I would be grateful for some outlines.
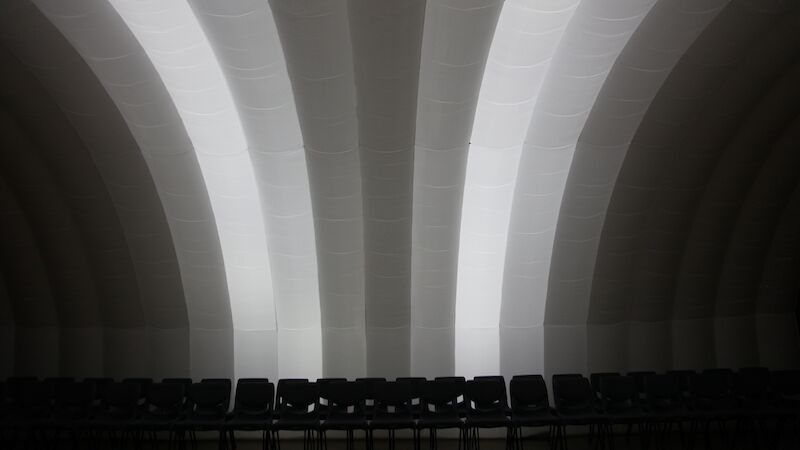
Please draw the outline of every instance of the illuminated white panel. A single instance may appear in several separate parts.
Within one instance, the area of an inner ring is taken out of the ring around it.
[[[237,112],[218,62],[189,5],[185,2],[139,1],[111,0],[112,4],[150,58],[172,99],[193,145],[215,217],[226,273],[234,332],[234,372],[237,377],[265,374],[276,365],[275,314],[266,240],[260,201],[246,141]]]
[[[266,225],[278,334],[278,366],[270,369],[269,378],[312,377],[319,372],[321,357],[320,307],[315,238],[305,154],[298,118],[284,57],[271,9],[266,1],[255,0],[192,0],[192,5],[219,60],[237,107],[253,164],[253,170],[258,187]]]
[[[494,374],[500,371],[499,328],[504,263],[511,208],[521,151],[541,86],[566,26],[580,0],[558,0],[546,2],[527,0],[507,0],[504,4],[495,32],[480,90],[468,155],[459,241],[456,307],[456,373],[468,376]],[[469,351],[474,341],[485,342],[485,351]]]
[[[497,21],[501,12],[502,2],[495,0],[432,0],[427,2],[421,53],[414,168],[411,299],[411,374],[423,376],[447,375],[455,372],[456,286],[459,230],[468,150],[479,90]]]
[[[565,350],[554,355],[547,371],[583,371],[585,362],[585,327],[587,302],[581,304],[572,299],[573,293],[564,293],[547,302],[551,259],[561,203],[578,138],[608,74],[620,53],[654,2],[633,2],[621,0],[584,0],[577,8],[566,30],[543,83],[530,123],[520,161],[508,238],[503,285],[503,299],[501,313],[501,373],[538,373],[544,371],[542,356],[549,345],[562,345]],[[570,259],[571,268],[583,270],[593,263],[587,259]],[[549,338],[544,334],[545,309],[547,303],[547,322],[554,335]],[[524,351],[519,348],[524,341],[531,343]],[[570,287],[576,287],[581,280],[573,279]]]

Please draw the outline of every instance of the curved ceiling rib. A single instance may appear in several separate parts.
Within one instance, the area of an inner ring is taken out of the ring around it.
[[[456,296],[459,232],[469,140],[474,120],[480,86],[493,36],[502,7],[502,0],[428,0],[425,12],[418,91],[413,180],[412,268],[411,279],[411,374],[421,376],[430,376],[469,372],[471,359],[484,351],[497,347],[496,341],[484,341],[479,322],[473,317],[457,316]],[[468,329],[462,340],[456,341],[456,328]]]
[[[577,140],[598,94],[617,57],[654,2],[605,1],[583,0],[576,10],[566,29],[543,82],[529,125],[519,164],[510,220],[503,278],[503,293],[500,316],[501,373],[534,373],[543,371],[545,337],[544,328],[551,255],[562,197]],[[547,310],[547,322],[551,329],[551,338],[561,342],[583,343],[585,331],[582,327],[561,328],[571,322],[557,316],[577,312],[578,306],[568,298],[559,298],[559,311]],[[586,355],[564,352],[564,361],[551,363],[558,368],[581,368]]]
[[[722,367],[744,367],[759,365],[759,359],[755,317],[756,300],[758,296],[758,285],[771,239],[779,221],[781,213],[798,185],[798,174],[800,170],[800,153],[796,150],[800,139],[800,118],[796,117],[783,133],[756,176],[750,189],[739,208],[738,216],[732,229],[719,275],[714,314],[715,320],[717,364]],[[800,71],[794,71],[794,85],[800,84]]]
[[[233,339],[229,297],[219,237],[208,195],[194,149],[174,104],[150,60],[120,17],[109,4],[93,2],[37,0],[36,4],[80,54],[100,81],[123,116],[146,161],[159,195],[170,229],[182,278],[189,324],[190,373],[193,378],[233,376]],[[191,98],[191,90],[186,93],[186,98]]]
[[[96,279],[99,275],[92,267],[86,244],[70,211],[68,200],[38,156],[40,152],[20,128],[19,124],[4,109],[0,109],[0,147],[4,149],[0,154],[0,176],[4,177],[10,189],[18,199],[20,207],[26,216],[41,250],[53,291],[60,329],[59,344],[60,350],[59,365],[61,373],[76,376],[90,376],[104,372],[104,319],[101,307]]]
[[[467,340],[482,340],[490,334],[489,342],[499,343],[503,276],[511,208],[522,149],[540,90],[562,36],[580,0],[558,0],[547,2],[524,0],[506,0],[500,15],[482,81],[468,153],[460,231],[456,297],[457,317],[472,317],[473,326],[480,331],[456,329],[456,340],[461,339],[461,333],[477,335],[463,337]],[[470,354],[467,375],[500,373],[500,345],[493,345],[477,354]]]
[[[590,370],[620,370],[631,364],[630,370],[671,368],[670,341],[674,280],[687,225],[686,212],[696,199],[697,187],[702,185],[718,154],[716,141],[724,142],[741,119],[735,112],[744,112],[761,92],[748,87],[753,81],[752,74],[761,74],[762,84],[774,78],[770,54],[752,50],[755,37],[778,17],[772,14],[755,15],[747,4],[739,2],[723,10],[685,52],[652,102],[629,147],[614,188],[599,243],[590,300],[589,320],[595,330],[616,341],[617,349],[612,357],[594,360]],[[608,341],[590,339],[595,348],[609,345]],[[776,41],[759,43],[758,49],[767,49]],[[731,37],[731,28],[741,31]],[[749,52],[757,58],[743,58]]]
[[[5,277],[7,290],[14,315],[15,326],[14,345],[14,375],[25,375],[56,376],[60,374],[59,360],[60,332],[55,302],[52,296],[48,274],[40,251],[29,225],[14,196],[4,179],[0,178],[0,223],[3,223],[4,232],[0,238],[0,266]]]
[[[246,139],[261,200],[266,228],[277,324],[277,356],[265,357],[266,353],[245,356],[258,361],[278,361],[266,372],[270,378],[304,375],[307,367],[317,367],[319,355],[310,355],[312,359],[305,361],[297,356],[305,354],[311,340],[319,339],[319,294],[317,260],[308,176],[302,138],[283,53],[270,7],[265,1],[240,0],[220,2],[215,0],[192,0],[191,4],[220,62],[235,101]]]
[[[44,104],[56,103],[46,108],[59,108],[79,136],[105,185],[124,233],[138,282],[139,294],[146,320],[147,329],[108,330],[110,340],[126,342],[123,346],[137,352],[149,349],[150,365],[146,370],[148,374],[159,377],[187,376],[189,372],[188,323],[185,300],[178,264],[167,220],[148,168],[140,151],[120,113],[88,66],[52,25],[32,6],[26,2],[26,7],[5,15],[3,41],[39,81],[47,93],[38,88],[24,94]],[[27,33],[36,33],[38,45],[28,45]],[[13,68],[16,60],[4,60],[4,67]],[[116,366],[140,362],[131,360]],[[108,357],[127,357],[121,354]]]
[[[365,297],[367,350],[367,372],[368,376],[392,377],[410,374],[410,297],[413,167],[416,109],[425,0],[349,0],[348,5],[356,90],[364,220]]]
[[[9,293],[6,286],[5,275],[2,262],[0,262],[0,377],[6,378],[10,376],[14,375],[15,339],[15,323],[14,314]]]
[[[270,0],[286,60],[300,122],[306,154],[316,237],[320,298],[319,307],[306,311],[307,319],[321,324],[322,331],[309,329],[297,340],[304,346],[295,350],[311,358],[301,376],[312,378],[316,376],[364,376],[366,372],[366,358],[362,195],[352,54],[348,25],[347,3],[343,1],[296,2],[289,0]]]
[[[188,3],[182,1],[164,2],[160,1],[110,0],[111,4],[143,48],[164,84],[191,141],[209,197],[218,233],[227,283],[233,329],[233,343],[234,377],[264,376],[276,366],[277,337],[271,275],[261,205],[246,141],[235,106],[218,61]]]
[[[800,224],[800,185],[791,195],[775,229],[764,263],[756,305],[756,325],[759,359],[760,365],[773,368],[795,368],[800,360],[800,346],[797,342],[797,319],[795,314],[797,306],[797,294],[800,290]]]
[[[13,90],[0,89],[0,93],[6,100],[21,127],[39,151],[28,156],[31,163],[42,167],[40,171],[43,177],[51,179],[52,189],[61,191],[85,249],[97,289],[97,307],[103,320],[104,329],[92,330],[103,335],[92,339],[103,345],[103,372],[106,376],[149,375],[149,347],[141,345],[142,340],[146,340],[147,332],[137,279],[123,231],[108,192],[87,150],[62,112],[49,98],[30,74],[12,57],[0,51],[4,69],[1,86],[13,86]]]
[[[714,328],[715,304],[720,272],[739,209],[758,171],[769,154],[764,148],[770,148],[783,130],[800,112],[800,88],[797,84],[800,65],[796,65],[769,90],[756,107],[752,108],[746,120],[739,124],[733,137],[725,146],[719,161],[706,178],[707,182],[692,220],[677,276],[673,314],[676,320],[672,335],[684,339],[694,339],[692,348],[676,347],[673,356],[676,365],[684,367],[704,367],[717,364],[715,342],[726,337],[726,325],[717,321],[718,328]]]

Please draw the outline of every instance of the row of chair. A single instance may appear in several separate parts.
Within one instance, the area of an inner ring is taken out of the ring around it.
[[[421,431],[428,430],[432,450],[436,448],[438,430],[454,428],[467,448],[478,448],[481,428],[506,428],[508,446],[522,449],[522,430],[526,427],[548,427],[551,447],[566,447],[566,427],[576,425],[590,426],[590,441],[597,447],[613,442],[613,425],[638,426],[645,446],[653,433],[662,434],[676,425],[683,435],[682,424],[689,423],[692,431],[708,431],[711,424],[735,421],[739,430],[746,424],[771,421],[781,427],[788,424],[796,427],[800,411],[800,371],[769,371],[761,367],[735,371],[714,369],[698,373],[687,371],[667,373],[597,373],[587,378],[580,374],[554,374],[552,381],[554,400],[552,408],[542,375],[514,376],[510,382],[510,408],[503,376],[477,377],[468,381],[462,377],[402,378],[390,382],[376,377],[350,381],[340,378],[279,380],[277,390],[267,379],[240,379],[237,383],[233,408],[229,411],[232,382],[227,379],[205,379],[193,384],[191,379],[165,379],[158,383],[148,379],[129,379],[118,382],[108,379],[86,379],[79,382],[66,378],[37,379],[17,377],[0,384],[4,394],[0,416],[4,442],[14,445],[57,443],[65,433],[76,448],[80,442],[117,447],[127,440],[157,442],[158,432],[167,432],[169,443],[182,445],[196,441],[195,431],[218,431],[220,447],[235,446],[235,430],[261,431],[264,447],[279,447],[279,431],[303,431],[304,443],[326,445],[328,430],[344,430],[348,449],[354,447],[354,431],[364,431],[370,448],[375,430],[387,430],[393,450],[396,430],[411,430],[415,447],[419,448]]]

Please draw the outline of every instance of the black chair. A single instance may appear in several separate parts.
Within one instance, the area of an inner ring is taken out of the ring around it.
[[[646,436],[654,434],[657,447],[666,442],[672,430],[673,424],[678,428],[682,444],[684,442],[683,423],[689,419],[689,412],[686,397],[681,388],[681,375],[668,374],[655,374],[648,376],[645,380],[645,384],[648,420],[646,424]]]
[[[276,410],[278,417],[273,424],[273,440],[280,449],[280,431],[303,431],[303,449],[307,450],[316,447],[315,443],[319,429],[319,396],[318,387],[315,383],[302,379],[283,379],[278,382],[276,400]]]
[[[554,403],[562,430],[561,439],[556,443],[566,449],[566,427],[572,425],[587,425],[591,427],[589,436],[590,442],[594,441],[595,446],[603,446],[606,438],[608,423],[606,418],[599,409],[596,393],[594,392],[588,379],[582,376],[553,376],[553,385]]]
[[[183,388],[184,396],[183,403],[181,409],[187,411],[190,409],[192,404],[190,396],[191,386],[193,382],[191,378],[178,377],[174,378],[165,378],[160,382],[167,384],[180,384]]]
[[[452,381],[455,383],[458,394],[458,402],[457,407],[459,414],[461,418],[465,418],[468,407],[465,396],[466,390],[466,378],[462,376],[442,376],[438,377],[435,377],[434,381]]]
[[[323,445],[327,450],[327,431],[337,430],[346,432],[346,445],[348,450],[352,450],[354,443],[354,430],[363,430],[368,436],[368,429],[365,411],[365,392],[364,385],[360,382],[337,381],[327,383],[325,392],[320,385],[320,398],[326,400],[327,406],[327,415],[320,425],[320,429]]]
[[[786,428],[793,429],[800,433],[800,398],[800,370],[778,370],[770,372],[770,377],[771,401],[777,424],[773,447],[777,448],[783,434]]]
[[[163,381],[159,383],[154,383],[149,386],[144,409],[136,423],[137,431],[150,437],[151,444],[156,442],[158,432],[167,432],[170,447],[175,439],[178,422],[184,409],[186,394],[184,385],[180,383],[168,383]]]
[[[640,394],[636,379],[631,376],[610,375],[603,377],[600,381],[600,395],[603,411],[608,422],[608,433],[613,445],[614,434],[613,425],[627,425],[626,441],[630,439],[630,431],[632,427],[636,426],[642,439],[641,445],[643,448],[646,444],[644,437],[644,425],[647,419],[644,409],[640,403]]]
[[[544,379],[541,375],[524,375],[512,377],[510,384],[511,403],[512,441],[518,450],[523,450],[523,442],[522,431],[523,427],[548,427],[548,435],[551,445],[560,433],[559,421],[550,405],[548,391]]]
[[[47,430],[52,409],[54,393],[52,384],[44,383],[32,377],[12,377],[7,380],[10,400],[6,418],[3,422],[4,428],[11,433],[10,442],[12,449],[21,438],[26,447],[39,448],[46,446],[47,436]]]
[[[82,437],[87,446],[91,445],[92,435],[92,421],[94,413],[93,407],[95,398],[94,385],[90,382],[85,381],[81,382],[59,383],[55,385],[55,406],[49,423],[54,432],[54,442],[58,442],[62,431],[68,433],[73,448],[77,448]]]
[[[105,398],[105,393],[106,387],[110,384],[114,382],[114,379],[109,377],[88,377],[83,379],[83,381],[92,384],[94,393],[93,407],[98,410],[102,409],[102,404]]]
[[[121,381],[124,383],[129,383],[136,384],[139,388],[139,395],[138,404],[144,410],[147,399],[147,394],[149,386],[155,381],[151,378],[141,377],[135,378],[126,378]]]
[[[603,379],[609,377],[614,376],[618,376],[621,374],[617,372],[600,372],[596,373],[591,373],[589,377],[591,386],[600,399],[601,389],[601,384]]]
[[[736,400],[730,390],[730,380],[732,371],[726,370],[708,370],[698,374],[694,374],[689,379],[691,431],[692,440],[698,430],[703,429],[704,437],[707,445],[710,441],[711,424],[716,423],[722,436],[727,436],[726,422],[737,417]],[[689,444],[693,445],[693,441]]]
[[[399,377],[394,381],[407,385],[412,399],[412,413],[415,419],[418,419],[422,410],[421,402],[421,398],[424,384],[429,380],[423,377]]]
[[[480,449],[480,429],[491,428],[506,428],[506,447],[509,448],[512,442],[511,435],[511,421],[509,415],[510,411],[508,404],[505,380],[501,375],[491,377],[478,377],[467,382],[465,395],[467,406],[466,419],[464,424],[467,443],[476,449]]]
[[[369,448],[374,448],[374,430],[387,430],[390,450],[394,450],[396,442],[395,436],[396,430],[412,429],[414,448],[419,449],[419,439],[413,414],[411,384],[397,381],[393,382],[382,381],[375,384],[373,394],[374,403],[373,416],[369,423],[369,432],[368,436]]]
[[[92,423],[94,428],[102,434],[106,433],[110,447],[123,447],[127,437],[136,439],[136,431],[134,423],[141,412],[139,403],[140,395],[140,384],[132,382],[114,382],[106,385],[101,409]]]
[[[464,431],[464,425],[460,417],[459,406],[459,396],[463,395],[463,390],[455,379],[438,379],[426,382],[422,385],[421,400],[421,411],[417,426],[418,430],[428,430],[430,449],[435,450],[438,446],[437,431],[443,429],[457,429],[459,433],[458,438],[458,444],[460,449],[461,442],[465,440]]]
[[[190,392],[192,407],[183,419],[175,424],[180,432],[188,432],[192,443],[196,444],[196,431],[213,431],[218,433],[218,444],[221,450],[226,444],[225,424],[230,400],[230,382],[207,381],[192,384]]]
[[[262,431],[262,442],[264,450],[271,447],[271,435],[275,389],[273,384],[268,379],[248,378],[238,379],[233,410],[228,416],[225,426],[228,432],[233,449],[236,449],[235,431]]]
[[[679,370],[669,370],[665,373],[673,376],[678,384],[678,388],[681,393],[684,397],[689,397],[689,382],[690,378],[698,372],[688,369],[681,369]]]
[[[344,382],[348,380],[345,378],[336,377],[336,378],[329,377],[327,378],[320,378],[316,380],[316,384],[318,387],[318,391],[320,396],[319,401],[319,410],[320,420],[324,420],[327,416],[328,410],[327,396],[328,392],[327,389],[331,383],[340,382]]]
[[[635,381],[636,385],[640,398],[643,398],[646,393],[646,378],[657,373],[654,371],[630,371],[625,375],[631,376]]]
[[[377,385],[386,381],[386,379],[382,377],[361,377],[356,379],[357,382],[361,382],[363,384],[365,393],[365,411],[367,419],[370,420],[374,414],[374,400],[375,390]]]

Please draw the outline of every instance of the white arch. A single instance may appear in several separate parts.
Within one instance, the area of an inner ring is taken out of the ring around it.
[[[466,318],[460,323],[456,317],[457,270],[462,202],[470,134],[472,130],[480,85],[494,32],[503,2],[496,0],[429,0],[426,5],[420,67],[414,162],[411,297],[411,374],[423,376],[448,375],[461,370],[456,365],[458,352],[475,352],[472,348],[456,349],[455,327],[473,328]]]
[[[566,27],[581,0],[559,0],[544,2],[533,0],[507,0],[503,5],[493,39],[481,85],[468,153],[459,239],[456,305],[456,347],[481,344],[481,352],[456,352],[456,371],[467,376],[500,373],[500,341],[499,328],[501,309],[503,276],[511,208],[522,149],[540,90]]]
[[[240,0],[221,1],[211,0],[192,0],[191,4],[219,61],[237,108],[248,147],[263,209],[272,275],[277,328],[277,367],[269,367],[270,378],[303,376],[319,367],[319,343],[320,333],[318,273],[313,219],[306,161],[297,113],[284,58],[272,12],[266,1]]]

